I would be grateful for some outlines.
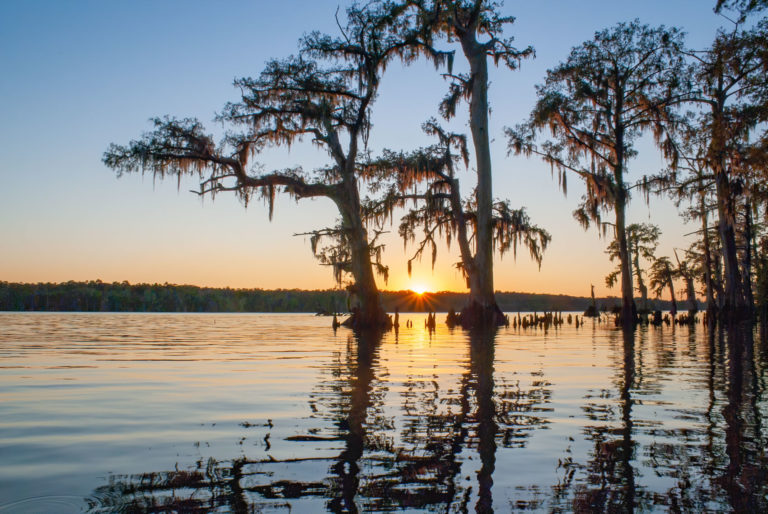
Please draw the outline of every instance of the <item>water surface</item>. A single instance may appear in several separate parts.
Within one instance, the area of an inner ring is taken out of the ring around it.
[[[502,328],[495,334],[475,334],[439,326],[434,334],[423,328],[424,314],[401,315],[401,329],[376,337],[331,330],[329,318],[284,314],[108,314],[0,313],[0,512],[226,511],[305,512],[405,511],[470,512],[627,510],[766,511],[765,396],[766,347],[748,331],[707,331],[705,327],[648,327],[627,338],[606,323],[543,329]]]

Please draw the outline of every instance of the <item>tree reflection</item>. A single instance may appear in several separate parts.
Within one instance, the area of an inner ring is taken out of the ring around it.
[[[288,441],[309,442],[319,445],[344,443],[337,457],[314,456],[280,460],[270,457],[260,460],[240,459],[218,462],[212,458],[204,465],[200,462],[195,470],[145,473],[140,475],[110,477],[109,484],[97,489],[88,501],[91,512],[205,512],[222,508],[235,512],[251,512],[266,508],[291,508],[293,499],[325,499],[325,509],[334,512],[359,512],[358,500],[374,491],[379,499],[387,499],[387,474],[363,476],[362,469],[365,450],[373,453],[386,452],[392,455],[391,446],[372,427],[382,427],[387,425],[383,412],[383,395],[387,388],[377,381],[378,354],[382,337],[380,332],[363,331],[348,340],[345,350],[328,365],[310,401],[311,410],[333,424],[335,434],[323,436],[322,429],[310,428],[308,435],[287,437]],[[313,480],[297,480],[295,476],[309,476],[303,469],[326,462],[327,475]],[[364,507],[378,510],[382,505],[374,505]],[[369,457],[368,461],[375,462],[380,457]]]
[[[768,507],[766,500],[766,465],[760,408],[759,403],[763,390],[759,382],[757,368],[764,367],[765,359],[756,359],[752,325],[737,325],[726,327],[718,325],[708,332],[706,339],[706,372],[699,386],[706,389],[707,405],[701,412],[690,412],[691,417],[699,417],[701,429],[679,429],[669,434],[676,440],[662,451],[656,447],[652,454],[655,469],[677,479],[676,486],[670,489],[664,498],[655,498],[655,503],[665,505],[675,510],[696,511],[729,510],[737,512],[765,512]]]
[[[752,326],[726,327],[715,327],[706,334],[704,347],[696,350],[691,332],[683,351],[691,360],[702,359],[702,373],[689,375],[690,387],[704,392],[705,405],[683,409],[672,404],[661,404],[656,407],[669,409],[662,422],[642,418],[647,411],[636,412],[636,407],[661,392],[658,376],[675,372],[671,364],[691,367],[690,362],[680,362],[665,342],[654,345],[656,369],[637,369],[638,346],[642,348],[644,333],[639,330],[634,337],[624,334],[621,373],[616,383],[618,395],[614,404],[591,400],[585,407],[588,419],[597,423],[585,426],[585,436],[593,445],[586,464],[580,464],[568,456],[560,462],[566,473],[563,480],[554,489],[553,508],[580,511],[642,511],[662,507],[675,511],[697,512],[731,510],[735,512],[768,512],[767,492],[768,466],[764,451],[766,441],[762,432],[765,355],[755,355]],[[651,480],[642,473],[650,473],[672,486],[667,490],[650,489]],[[610,392],[603,390],[601,398],[610,399]],[[640,376],[644,380],[655,375],[654,379],[641,384]]]
[[[111,477],[108,485],[98,488],[89,499],[91,512],[136,511],[159,512],[225,510],[248,512],[265,508],[317,508],[335,512],[388,511],[399,509],[435,508],[456,511],[492,512],[494,476],[498,448],[522,448],[533,430],[550,422],[543,416],[551,394],[539,371],[530,388],[494,376],[496,328],[469,333],[467,357],[456,388],[440,388],[438,375],[409,374],[399,395],[402,417],[386,407],[392,403],[388,373],[380,364],[381,333],[358,333],[320,371],[320,379],[310,395],[311,416],[305,434],[283,439],[315,445],[300,458],[279,460],[273,458],[199,462],[196,469]],[[476,465],[476,489],[467,479]],[[320,476],[311,474],[320,467],[326,471]]]
[[[719,480],[727,492],[731,508],[738,512],[766,512],[768,508],[766,481],[766,464],[761,429],[761,417],[757,403],[759,392],[755,362],[753,334],[751,325],[745,326],[736,325],[728,328],[728,352],[729,358],[727,403],[723,410],[725,421],[725,442],[728,464]]]
[[[476,512],[493,512],[493,498],[492,494],[493,478],[496,461],[496,438],[499,431],[499,426],[497,422],[497,408],[494,396],[494,376],[495,332],[484,331],[477,333],[472,333],[470,337],[470,373],[475,382],[477,403],[477,433],[478,451],[481,461],[481,467],[478,473],[478,500],[476,506]]]
[[[764,340],[755,346],[750,326],[680,333],[674,338],[654,327],[634,331],[595,332],[595,341],[606,341],[612,369],[606,385],[587,394],[581,406],[584,418],[570,434],[568,448],[556,466],[561,480],[550,488],[530,482],[524,470],[508,476],[508,464],[525,450],[540,451],[528,443],[537,430],[549,426],[551,387],[542,370],[535,367],[527,384],[517,373],[523,368],[507,360],[507,345],[497,346],[497,329],[467,333],[465,349],[441,371],[409,358],[404,367],[386,368],[419,345],[406,338],[398,344],[382,344],[381,334],[363,333],[352,336],[322,365],[309,400],[310,417],[297,422],[301,435],[291,436],[272,427],[258,429],[272,436],[269,452],[284,458],[203,460],[193,469],[115,476],[89,498],[92,512],[253,511],[287,508],[304,511],[377,512],[406,509],[458,512],[548,508],[553,511],[629,511],[640,510],[768,512],[768,478],[763,429],[767,347]],[[506,504],[507,499],[520,493],[535,499]],[[431,345],[441,345],[443,340],[438,336]]]
[[[521,386],[520,381],[511,381],[495,376],[497,328],[469,331],[468,354],[457,390],[439,391],[436,376],[431,388],[422,388],[419,377],[409,377],[403,399],[403,407],[408,417],[401,435],[405,445],[400,451],[409,458],[418,455],[435,471],[435,486],[443,485],[445,511],[467,512],[473,503],[475,512],[493,512],[493,490],[498,448],[523,448],[534,430],[551,423],[546,417],[551,391],[541,371],[536,371],[530,387]],[[468,478],[473,471],[477,478],[477,489]],[[472,470],[475,456],[479,457],[479,469]]]
[[[635,471],[633,464],[636,443],[633,439],[633,424],[632,410],[634,403],[631,392],[635,386],[635,332],[623,330],[613,333],[622,335],[622,353],[623,357],[617,378],[619,417],[614,420],[612,408],[608,408],[597,415],[587,415],[592,419],[603,423],[585,427],[585,435],[594,443],[589,462],[583,467],[587,475],[585,483],[577,485],[574,491],[572,508],[577,511],[611,511],[632,512],[636,506],[638,489],[635,483]],[[610,393],[604,391],[600,396],[609,397]],[[610,426],[618,420],[618,426]]]
[[[337,512],[358,512],[355,498],[360,482],[360,460],[368,443],[366,418],[373,403],[371,393],[374,377],[374,366],[378,360],[378,351],[381,340],[381,333],[369,332],[357,335],[356,356],[352,361],[348,399],[348,409],[340,415],[338,426],[343,432],[346,445],[332,469],[336,476],[330,491],[332,498],[328,505],[330,511]]]

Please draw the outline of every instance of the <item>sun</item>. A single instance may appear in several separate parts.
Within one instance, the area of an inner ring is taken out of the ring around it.
[[[429,291],[429,289],[426,285],[418,283],[416,284],[412,284],[410,287],[411,290],[417,294],[420,295],[424,294],[424,293]]]

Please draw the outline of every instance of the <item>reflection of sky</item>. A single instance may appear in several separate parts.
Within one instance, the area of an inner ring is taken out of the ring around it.
[[[575,471],[564,498],[606,485],[601,480],[626,464],[616,452],[630,427],[635,450],[628,463],[635,472],[638,495],[660,507],[670,493],[680,493],[679,473],[687,473],[693,485],[725,502],[721,483],[711,478],[726,473],[726,446],[739,437],[747,454],[762,446],[759,420],[747,416],[737,425],[727,419],[728,409],[764,412],[765,400],[754,373],[765,368],[764,354],[738,368],[744,375],[732,382],[723,343],[710,347],[704,327],[640,327],[628,358],[620,332],[588,320],[582,328],[500,329],[489,354],[470,347],[467,331],[446,329],[439,314],[437,331],[430,335],[423,325],[423,314],[402,314],[400,331],[387,333],[366,360],[348,329],[331,332],[329,318],[301,315],[0,313],[0,445],[4,466],[0,467],[0,502],[63,494],[85,497],[111,480],[137,480],[137,474],[192,469],[213,459],[226,468],[237,458],[248,459],[251,475],[240,486],[288,481],[332,483],[350,432],[356,427],[366,442],[359,460],[362,480],[358,500],[377,494],[377,489],[363,487],[378,480],[414,478],[397,472],[419,458],[427,459],[420,476],[427,476],[452,458],[459,464],[457,502],[469,487],[476,496],[483,449],[494,443],[493,498],[501,512],[511,502],[540,500],[557,505],[553,487],[566,483],[566,473]],[[361,416],[362,430],[346,421],[353,411]],[[741,382],[742,399],[726,394]],[[481,416],[481,405],[493,405],[493,416]],[[628,368],[631,372],[628,397],[623,397]],[[295,498],[296,509],[313,499]],[[619,485],[609,482],[608,491],[621,492]]]
[[[109,142],[125,143],[148,128],[147,118],[158,115],[197,116],[215,133],[222,129],[209,121],[225,102],[236,99],[232,78],[257,74],[266,59],[295,52],[297,38],[310,29],[335,31],[333,3],[291,0],[283,2],[238,2],[219,8],[204,2],[4,2],[0,8],[0,61],[4,73],[0,86],[0,179],[1,280],[26,281],[88,280],[189,283],[218,286],[323,288],[333,286],[330,273],[313,261],[307,240],[291,235],[334,223],[334,209],[328,201],[279,201],[272,224],[259,203],[247,210],[223,194],[213,205],[186,191],[197,187],[194,181],[155,183],[150,178],[124,177],[119,181],[99,161]],[[520,122],[527,116],[534,98],[533,85],[541,81],[545,71],[564,58],[571,47],[617,21],[639,17],[643,22],[683,26],[693,46],[705,45],[723,19],[712,14],[710,2],[699,0],[673,2],[563,2],[508,3],[507,11],[519,18],[510,32],[519,46],[534,45],[538,56],[516,72],[493,72],[491,91],[495,195],[527,207],[532,219],[554,236],[540,272],[523,251],[515,264],[510,254],[496,268],[496,288],[503,290],[588,294],[590,282],[604,295],[603,277],[611,267],[595,231],[583,232],[570,215],[582,192],[577,180],[570,178],[568,199],[563,198],[545,166],[537,161],[506,157],[502,127]],[[409,148],[429,142],[421,135],[419,124],[436,113],[436,105],[445,91],[445,83],[431,67],[421,63],[403,71],[396,65],[388,69],[374,113],[373,150]],[[690,242],[672,204],[665,200],[652,200],[650,209],[638,197],[630,209],[630,221],[660,223],[664,232],[660,252],[666,254]],[[457,258],[442,252],[433,275],[427,258],[414,266],[414,279],[434,289],[463,289],[464,283],[452,265]],[[298,145],[290,153],[275,151],[262,156],[265,166],[281,168],[301,163],[308,169],[327,162],[327,157],[306,145]],[[389,288],[408,288],[403,249],[394,227],[384,261],[391,266]],[[631,178],[658,171],[663,164],[652,148],[631,165]],[[462,175],[464,192],[470,191],[471,174]],[[465,119],[457,119],[451,128],[466,131]]]

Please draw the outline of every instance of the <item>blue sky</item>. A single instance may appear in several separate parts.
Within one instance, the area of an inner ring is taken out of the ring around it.
[[[259,202],[244,209],[233,196],[219,195],[213,204],[188,192],[197,182],[154,182],[151,176],[128,175],[118,179],[100,160],[109,143],[125,143],[149,129],[148,118],[159,115],[196,116],[214,133],[222,133],[212,119],[225,102],[237,99],[233,78],[258,74],[267,59],[295,53],[299,36],[311,30],[336,31],[334,16],[338,2],[289,0],[208,2],[138,1],[129,2],[16,0],[0,3],[0,179],[0,280],[23,281],[87,280],[189,283],[214,286],[332,288],[332,274],[314,261],[307,239],[291,235],[333,224],[336,216],[330,201],[279,201],[272,224]],[[687,32],[692,47],[705,47],[719,26],[729,23],[711,11],[715,0],[631,1],[586,0],[581,2],[554,0],[534,2],[507,1],[504,10],[518,19],[508,32],[520,46],[534,45],[537,56],[518,71],[494,70],[491,77],[494,195],[527,207],[532,220],[549,230],[554,238],[540,271],[523,254],[496,262],[496,287],[502,290],[588,294],[590,282],[604,293],[603,277],[611,268],[596,230],[584,232],[571,216],[582,191],[574,177],[569,181],[569,196],[565,199],[545,166],[535,159],[507,158],[502,129],[525,120],[535,100],[534,85],[542,81],[546,70],[564,59],[572,47],[591,37],[595,31],[634,18],[653,25],[679,26]],[[395,65],[388,70],[375,108],[371,148],[410,149],[426,142],[419,125],[433,115],[447,85],[429,64],[418,63],[405,69]],[[441,252],[434,274],[427,262],[416,267],[413,280],[405,275],[405,253],[393,227],[384,261],[393,269],[389,287],[398,289],[416,281],[441,289],[462,287],[451,254]],[[630,222],[657,222],[664,233],[659,253],[671,255],[672,248],[688,246],[691,228],[684,226],[670,200],[653,199],[650,206],[635,197],[630,212]],[[260,157],[266,167],[323,166],[328,157],[306,144],[269,152]],[[651,145],[643,145],[640,157],[630,165],[630,178],[658,171],[664,164]],[[449,126],[456,131],[467,131],[465,117],[459,117]],[[461,184],[469,192],[472,174],[465,173]]]

